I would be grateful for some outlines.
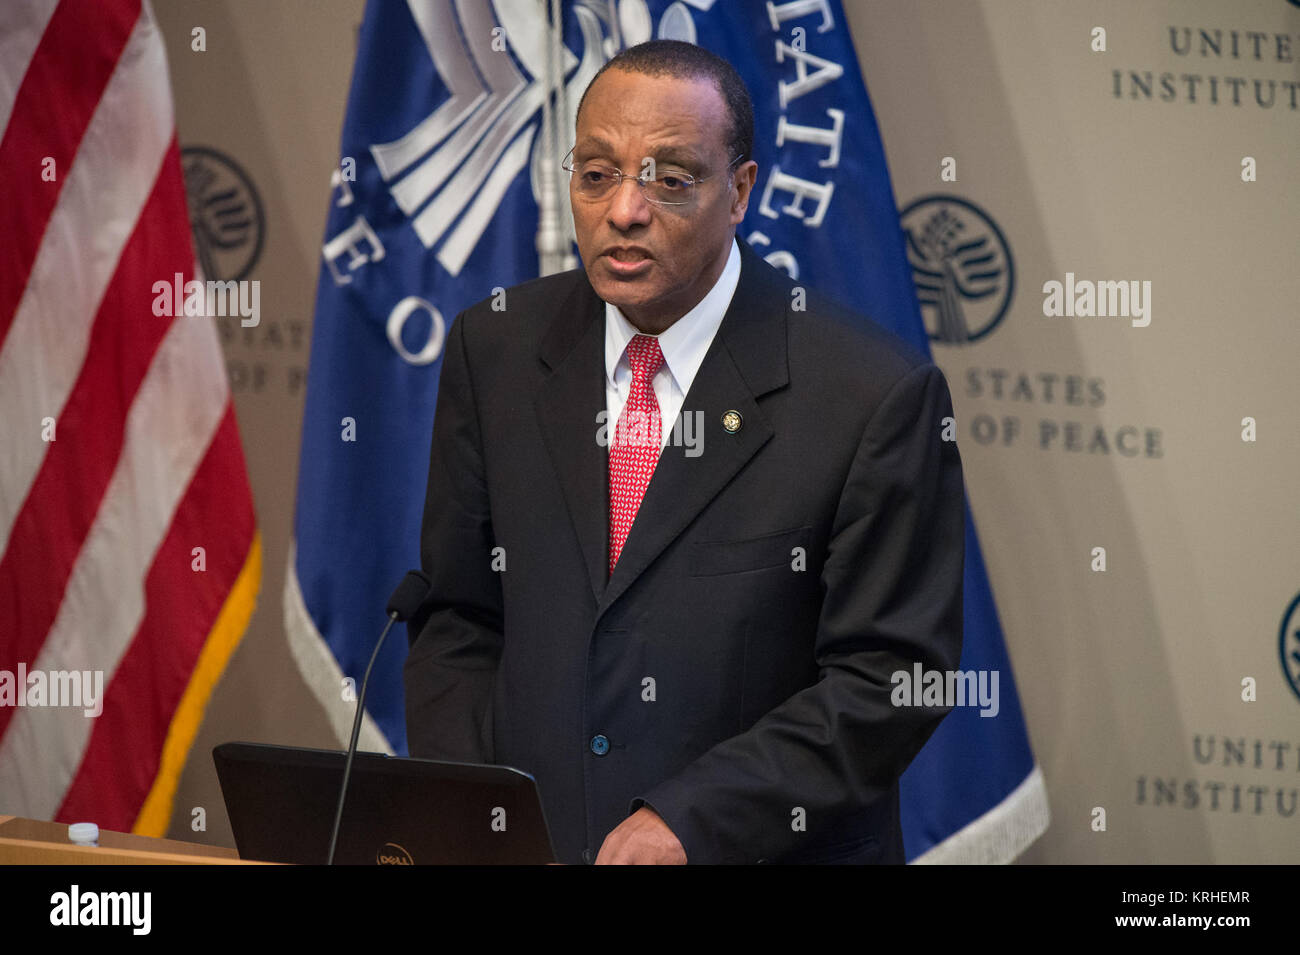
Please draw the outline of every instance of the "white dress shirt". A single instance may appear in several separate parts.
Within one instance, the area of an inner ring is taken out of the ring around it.
[[[740,253],[735,238],[726,264],[716,283],[697,305],[657,337],[666,363],[651,381],[660,409],[662,430],[661,448],[668,442],[675,421],[682,409],[685,397],[734,295],[740,277]],[[625,351],[628,342],[639,332],[615,305],[606,302],[605,345],[606,394],[609,432],[611,436],[629,395],[632,373]]]

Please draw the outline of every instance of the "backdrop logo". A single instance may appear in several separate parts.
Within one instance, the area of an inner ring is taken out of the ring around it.
[[[1300,595],[1297,595],[1289,605],[1284,615],[1280,632],[1279,647],[1283,672],[1293,692],[1300,698]]]
[[[260,198],[251,180],[241,167],[228,156],[208,147],[193,146],[182,149],[182,162],[196,255],[206,280],[239,281],[249,274],[259,259],[263,244],[266,219]]]
[[[545,136],[538,136],[543,103],[554,93],[554,82],[548,75],[545,43],[548,27],[543,3],[460,4],[444,6],[407,1],[438,75],[450,95],[398,140],[370,145],[371,154],[394,199],[426,249],[436,249],[437,260],[450,275],[459,275],[517,175],[529,166],[534,199],[541,201],[543,177],[554,174],[546,157]],[[644,0],[623,0],[619,7],[617,27],[608,21],[614,4],[599,0],[578,0],[572,9],[590,48],[583,50],[581,60],[566,46],[561,53],[568,97],[567,115],[559,119],[563,137],[574,129],[574,114],[582,90],[620,43],[624,48],[651,39],[656,29]],[[691,11],[678,1],[666,9],[658,25],[658,36],[695,43],[696,31]],[[559,210],[565,231],[572,236],[571,212]],[[691,5],[706,12],[716,0],[691,0]]]
[[[932,341],[955,345],[970,343],[991,333],[1008,311],[1014,291],[1014,265],[1008,243],[1000,230],[986,212],[967,200],[954,196],[937,194],[916,199],[899,213],[925,327]]]

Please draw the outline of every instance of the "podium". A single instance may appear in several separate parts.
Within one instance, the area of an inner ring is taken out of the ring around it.
[[[69,841],[67,824],[0,815],[0,865],[262,865],[266,863],[241,860],[233,849],[103,830],[99,834],[98,847],[79,846]]]

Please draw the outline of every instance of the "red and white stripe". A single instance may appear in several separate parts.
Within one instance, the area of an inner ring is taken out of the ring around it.
[[[85,818],[111,829],[136,829],[147,798],[158,789],[165,743],[178,732],[178,707],[207,693],[195,684],[195,667],[257,543],[252,506],[218,338],[210,318],[155,317],[153,282],[196,277],[163,43],[147,3],[129,0],[10,0],[0,10],[0,202],[9,235],[0,251],[0,417],[6,424],[5,454],[0,455],[0,670],[101,670],[104,675],[104,715],[89,720],[79,708],[0,707],[0,812],[40,818]],[[191,570],[193,547],[206,549],[207,571]],[[42,440],[42,420],[56,421],[56,441]],[[57,179],[43,181],[45,158],[52,157]]]

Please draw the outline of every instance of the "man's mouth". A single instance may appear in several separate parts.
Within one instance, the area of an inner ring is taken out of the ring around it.
[[[644,251],[633,249],[614,249],[607,254],[617,261],[624,263],[635,263],[646,260],[649,256]]]
[[[644,250],[636,248],[611,248],[604,253],[608,270],[616,276],[628,278],[639,276],[649,269],[652,259]]]

